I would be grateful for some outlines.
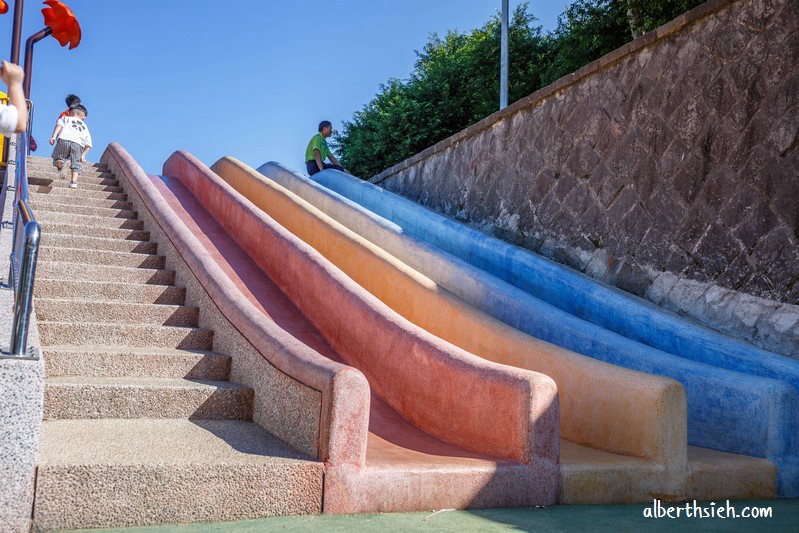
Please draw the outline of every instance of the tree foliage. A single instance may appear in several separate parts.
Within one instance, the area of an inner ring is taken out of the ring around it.
[[[343,164],[356,175],[366,179],[442,140],[496,111],[499,104],[500,38],[501,18],[496,14],[481,27],[468,33],[449,31],[443,38],[433,33],[418,55],[414,70],[406,81],[394,78],[381,85],[376,96],[343,125],[342,131],[334,135],[333,144]],[[509,102],[513,102],[574,71],[631,40],[633,36],[655,28],[694,6],[703,0],[575,0],[560,17],[555,32],[544,34],[526,4],[516,7],[509,20]]]
[[[645,33],[651,31],[668,22],[683,13],[703,3],[706,0],[625,0],[622,2],[626,6],[631,28],[632,36],[636,37]]]

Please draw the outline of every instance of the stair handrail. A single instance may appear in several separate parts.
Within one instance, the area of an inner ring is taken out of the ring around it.
[[[27,344],[36,268],[41,229],[29,205],[29,197],[27,167],[27,159],[30,149],[29,130],[18,134],[16,146],[16,173],[14,209],[13,239],[8,279],[9,285],[13,288],[15,299],[10,354],[24,357]]]

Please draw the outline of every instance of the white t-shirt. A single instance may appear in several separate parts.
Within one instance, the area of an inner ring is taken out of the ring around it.
[[[19,113],[16,107],[11,105],[6,105],[0,104],[0,134],[7,135],[11,135],[15,133],[19,116]]]
[[[70,116],[58,118],[57,124],[62,127],[58,135],[58,139],[62,139],[77,143],[83,147],[92,146],[91,136],[89,130],[84,121],[76,117]]]

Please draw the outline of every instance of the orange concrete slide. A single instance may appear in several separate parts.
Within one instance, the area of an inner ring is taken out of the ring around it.
[[[537,372],[514,368],[481,359],[434,336],[401,317],[338,270],[323,257],[245,199],[193,157],[178,151],[164,164],[164,177],[150,176],[149,195],[159,195],[198,235],[226,233],[261,271],[261,283],[275,286],[286,295],[287,304],[269,316],[277,325],[291,324],[294,338],[332,360],[356,367],[366,376],[372,389],[368,434],[364,461],[326,465],[324,507],[326,512],[404,511],[448,507],[476,507],[551,504],[558,498],[559,416],[557,389],[551,378]],[[225,258],[226,249],[209,248],[208,252]],[[244,281],[252,283],[255,276],[250,268]]]
[[[494,361],[543,372],[553,377],[558,384],[561,401],[561,434],[567,441],[562,444],[562,500],[573,502],[626,501],[646,500],[655,493],[678,497],[683,494],[687,477],[685,396],[682,387],[673,380],[628,370],[579,355],[538,340],[504,324],[472,307],[376,246],[357,235],[290,192],[233,158],[222,158],[211,169],[297,236],[313,246],[361,285],[409,320],[463,349]]]
[[[410,321],[459,347],[493,361],[542,372],[553,377],[558,385],[561,404],[561,434],[565,441],[561,444],[562,501],[573,503],[645,501],[655,494],[679,497],[684,495],[687,479],[686,410],[684,391],[677,381],[625,369],[571,352],[531,337],[472,307],[370,242],[362,238],[268,178],[232,158],[222,158],[211,169],[277,221],[320,252],[366,289]]]

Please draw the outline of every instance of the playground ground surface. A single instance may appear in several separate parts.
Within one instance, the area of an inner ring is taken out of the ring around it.
[[[403,532],[407,531],[454,532],[478,531],[483,532],[520,531],[610,531],[644,530],[651,531],[768,531],[772,532],[799,531],[799,499],[783,500],[737,500],[728,502],[738,513],[759,513],[771,509],[771,517],[748,518],[686,517],[685,504],[662,504],[663,511],[658,511],[654,504],[595,506],[557,506],[545,508],[520,508],[461,511],[443,510],[427,512],[336,516],[323,515],[279,517],[236,522],[181,525],[82,531],[97,533],[105,532],[146,533],[209,533],[223,531],[233,533],[322,531],[329,532]],[[720,508],[726,508],[727,501],[697,502],[701,514],[709,514]],[[652,514],[666,512],[669,505],[673,506],[671,513],[676,516],[676,506],[682,507],[679,517],[648,518],[643,515],[648,507]],[[696,508],[691,501],[689,506],[693,515]]]

